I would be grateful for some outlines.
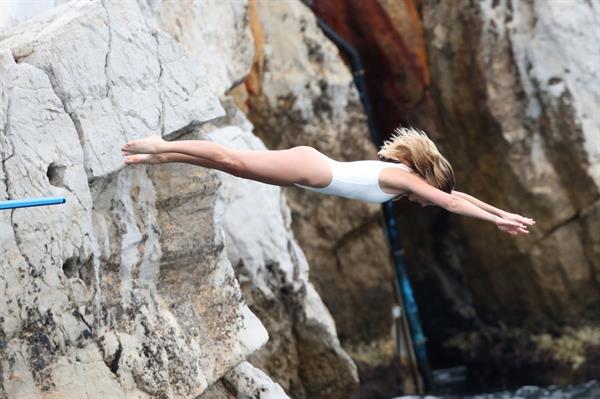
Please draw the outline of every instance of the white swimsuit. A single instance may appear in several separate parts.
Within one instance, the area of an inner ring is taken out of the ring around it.
[[[306,186],[294,183],[294,185],[311,191],[353,199],[361,200],[370,202],[383,203],[393,198],[398,194],[387,193],[381,190],[378,181],[380,172],[384,169],[390,167],[394,167],[402,169],[408,172],[413,171],[410,167],[401,163],[395,163],[376,160],[368,160],[345,162],[336,161],[322,154],[328,161],[331,167],[333,177],[331,182],[328,186],[319,188]]]

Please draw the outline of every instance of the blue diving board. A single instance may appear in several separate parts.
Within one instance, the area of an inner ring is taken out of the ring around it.
[[[64,197],[49,197],[47,198],[36,198],[30,199],[16,200],[0,201],[0,210],[20,208],[28,207],[43,206],[61,204],[65,203],[66,201]]]

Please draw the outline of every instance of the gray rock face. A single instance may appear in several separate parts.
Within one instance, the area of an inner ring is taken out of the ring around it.
[[[120,143],[130,139],[144,137],[151,133],[167,134],[188,125],[205,121],[224,114],[217,98],[209,88],[207,75],[201,64],[192,62],[178,45],[163,32],[150,27],[135,3],[118,1],[72,1],[54,10],[51,14],[22,23],[9,32],[1,42],[2,47],[10,47],[16,60],[34,65],[46,72],[57,95],[64,104],[64,109],[72,119],[83,144],[86,170],[90,179],[113,172],[121,166]],[[60,37],[60,26],[69,31],[66,39]]]
[[[445,245],[454,256],[434,261],[423,274],[444,278],[439,284],[457,292],[468,292],[468,302],[453,294],[452,309],[469,309],[465,330],[480,321],[494,325],[495,331],[471,336],[465,334],[448,341],[474,363],[502,364],[503,373],[514,367],[518,376],[528,368],[540,384],[551,381],[563,383],[596,375],[599,322],[600,286],[598,233],[600,198],[599,170],[600,166],[600,114],[595,111],[600,103],[600,74],[597,45],[600,33],[596,28],[600,15],[598,3],[585,1],[559,2],[498,2],[489,0],[475,3],[426,1],[423,5],[431,75],[439,114],[443,116],[440,128],[447,139],[449,157],[453,162],[460,190],[469,192],[501,208],[533,217],[537,222],[530,235],[518,239],[496,238],[489,226],[460,218],[457,238],[449,237]],[[481,352],[478,347],[490,348],[494,344],[511,346],[513,353],[528,353],[522,357],[504,359],[503,350]],[[448,318],[448,334],[456,334],[456,317],[440,315],[435,317]],[[541,358],[548,372],[539,372],[529,364]],[[465,271],[459,280],[449,266]],[[467,242],[467,252],[450,249],[462,247]],[[432,263],[428,260],[416,259],[421,264]]]
[[[224,226],[229,260],[233,264],[245,298],[269,331],[270,341],[249,360],[266,372],[295,398],[310,397],[346,398],[356,389],[357,379],[356,366],[340,346],[332,318],[308,278],[308,262],[291,231],[292,219],[287,203],[288,198],[279,187],[262,184],[219,173],[223,181],[218,204],[224,208]],[[192,2],[155,2],[148,8],[156,18],[160,27],[174,36],[194,59],[207,65],[208,73],[222,78],[220,87],[224,90],[243,80],[250,69],[253,49],[248,18],[246,1],[229,1],[205,7],[205,3]],[[234,105],[231,99],[226,99],[227,116],[198,129],[202,137],[238,149],[267,150],[266,146],[252,132],[252,126]],[[350,76],[338,58],[334,47],[325,42],[323,54],[329,64],[326,76],[332,83],[330,102],[336,107],[336,115],[344,115],[349,96],[352,108],[357,101]],[[284,23],[279,19],[288,9],[292,10],[294,25],[291,31],[295,49],[301,44],[303,20],[310,20],[309,31],[315,41],[325,39],[316,28],[314,18],[300,2],[268,3],[259,4],[266,14],[272,5],[277,16],[270,23],[280,30]],[[310,89],[303,93],[305,103],[309,102],[311,96],[318,97],[322,94],[311,69],[301,69],[296,75],[298,88],[310,81]],[[273,43],[273,62],[279,64],[291,55],[282,43]],[[236,51],[213,51],[224,46]],[[233,20],[229,17],[222,17],[223,13],[240,17]],[[335,84],[337,73],[341,74],[341,83]],[[269,89],[274,101],[279,94]],[[274,74],[271,83],[279,78]],[[348,134],[347,141],[353,138]],[[260,130],[254,133],[262,135]]]
[[[504,240],[494,248],[503,255],[496,262],[504,262],[506,257],[519,258],[508,267],[499,267],[494,261],[481,266],[501,270],[495,277],[495,298],[484,305],[492,311],[541,312],[574,314],[600,300],[594,257],[580,243],[593,240],[582,226],[598,204],[600,193],[598,179],[600,148],[597,143],[600,118],[588,108],[600,104],[600,95],[589,87],[600,84],[597,57],[584,56],[585,50],[600,39],[598,31],[586,29],[600,13],[596,5],[577,0],[570,6],[552,1],[546,6],[521,1],[513,10],[504,4],[485,1],[474,8],[466,4],[439,8],[432,5],[426,9],[425,20],[429,35],[432,60],[432,75],[440,93],[439,106],[445,110],[460,102],[474,105],[448,114],[448,132],[458,129],[474,130],[474,126],[496,126],[487,139],[480,141],[479,146],[497,146],[498,151],[481,158],[480,162],[489,179],[461,172],[462,185],[491,198],[495,195],[501,207],[531,215],[539,221],[531,236],[518,240]],[[466,26],[457,31],[447,22],[463,11],[474,23],[470,25],[477,38],[477,46],[464,47],[474,62],[466,63],[448,59],[446,55],[463,47]],[[473,144],[464,133],[452,140],[451,148],[459,170],[465,170],[467,145]],[[479,238],[470,243],[479,252],[490,245],[483,234],[469,234]],[[491,293],[487,284],[479,284],[476,294],[482,299]],[[504,295],[518,288],[521,295]],[[515,282],[514,273],[517,269],[521,278]],[[484,101],[474,101],[473,96],[483,96]],[[474,145],[472,151],[486,152]],[[476,227],[467,225],[466,229],[470,232]],[[581,57],[570,56],[579,50]]]
[[[209,84],[216,93],[223,93],[244,79],[251,67],[253,55],[253,41],[247,21],[247,0],[209,1],[185,0],[174,1],[140,0],[140,3],[148,2],[144,8],[148,14],[154,16],[157,26],[177,40],[191,57],[204,65],[206,72],[210,77]]]
[[[183,2],[74,0],[0,34],[0,199],[51,196],[66,196],[66,205],[0,212],[0,338],[4,344],[0,354],[2,373],[0,397],[178,398],[287,398],[283,388],[244,360],[257,351],[251,360],[285,382],[284,387],[312,398],[315,392],[344,395],[339,386],[353,390],[357,379],[355,366],[340,346],[332,318],[308,278],[308,263],[291,231],[291,213],[281,189],[186,164],[124,167],[119,149],[128,140],[159,133],[167,138],[208,139],[234,148],[263,150],[267,148],[252,132],[252,126],[225,96],[227,115],[218,97],[245,78],[252,64],[253,45],[246,18],[247,2]],[[254,311],[260,315],[272,336],[268,346],[258,352],[268,339],[267,330],[245,303],[242,293]],[[272,365],[292,359],[278,374]]]
[[[135,2],[71,1],[49,14],[29,21],[4,34],[0,46],[11,51],[18,63],[3,49],[0,71],[0,149],[2,157],[0,196],[4,199],[49,196],[66,196],[66,205],[3,211],[0,215],[0,291],[2,384],[0,390],[3,397],[143,397],[194,398],[266,342],[268,333],[242,300],[241,293],[225,251],[222,229],[223,210],[214,204],[220,182],[215,173],[186,165],[138,166],[123,169],[119,146],[128,139],[159,132],[166,135],[224,114],[218,99],[213,93],[203,68],[186,57],[183,49],[163,32],[152,30]]]

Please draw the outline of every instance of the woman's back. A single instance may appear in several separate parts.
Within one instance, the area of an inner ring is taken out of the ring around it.
[[[324,194],[334,195],[352,199],[362,200],[370,202],[383,203],[398,195],[384,192],[379,185],[379,175],[382,170],[388,168],[399,168],[409,172],[413,170],[405,164],[399,163],[386,162],[378,160],[367,160],[344,162],[334,160],[322,154],[328,161],[331,167],[333,176],[332,180],[328,186],[318,188],[295,184],[296,186]]]

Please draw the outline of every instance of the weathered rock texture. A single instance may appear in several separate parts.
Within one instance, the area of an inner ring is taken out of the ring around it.
[[[289,397],[284,391],[281,386],[275,383],[263,372],[247,362],[242,362],[236,368],[229,372],[218,382],[212,385],[200,398],[205,399],[289,399]]]
[[[157,133],[172,139],[207,139],[240,149],[266,150],[265,145],[252,132],[252,126],[229,98],[218,99],[250,72],[254,48],[247,20],[246,1],[206,2],[107,1],[81,0],[66,3],[49,14],[24,23],[0,35],[1,135],[0,199],[63,195],[68,202],[61,207],[23,209],[1,213],[0,256],[3,300],[0,304],[2,351],[2,397],[59,397],[262,398],[287,398],[284,388],[296,398],[348,398],[357,388],[356,366],[338,343],[334,322],[308,278],[308,263],[292,232],[290,210],[280,188],[189,165],[180,164],[123,167],[119,148],[125,141]],[[250,361],[267,371],[281,386],[244,360],[255,352]],[[266,346],[267,331],[246,304],[262,318],[272,338]]]
[[[460,259],[479,318],[489,322],[498,317],[515,327],[536,319],[545,325],[579,325],[600,322],[600,280],[598,236],[592,229],[599,224],[600,192],[600,118],[594,110],[600,103],[600,68],[597,50],[591,50],[600,38],[600,31],[594,28],[600,16],[598,4],[581,1],[569,2],[499,2],[485,1],[477,4],[425,2],[424,12],[432,79],[440,116],[440,126],[448,137],[448,153],[454,161],[461,187],[503,208],[529,215],[538,221],[530,236],[519,239],[497,238],[488,226],[466,220],[457,220],[461,229],[461,241],[468,241],[467,256]],[[586,361],[567,364],[563,365],[572,372],[586,374]],[[464,23],[457,27],[449,22],[459,16]],[[570,374],[561,367],[557,374]],[[565,360],[551,355],[557,363]]]
[[[291,214],[280,188],[246,180],[223,174],[220,200],[225,217],[225,229],[229,259],[234,266],[246,299],[269,331],[270,339],[263,349],[252,356],[251,362],[265,371],[295,398],[348,398],[357,388],[356,366],[340,346],[332,319],[308,278],[308,262],[290,230]],[[247,23],[245,2],[224,2],[207,7],[204,3],[163,2],[154,4],[152,11],[156,14],[161,28],[176,37],[193,58],[201,62],[208,57],[214,58],[208,67],[209,71],[224,71],[226,65],[238,65],[231,74],[221,80],[222,89],[230,88],[242,79],[243,74],[248,72],[252,63],[253,43]],[[226,99],[227,117],[202,127],[201,131],[207,139],[238,149],[266,150],[265,144],[252,133],[252,126],[230,99]],[[224,52],[215,58],[206,49],[216,49],[229,42],[238,51]],[[235,19],[221,18],[222,14],[239,16]],[[221,21],[219,26],[211,28],[210,21]]]
[[[529,236],[514,239],[481,222],[430,211],[415,214],[402,205],[397,209],[406,255],[434,361],[438,366],[467,361],[475,373],[487,370],[489,378],[538,383],[592,377],[598,368],[598,319],[600,304],[598,227],[600,150],[598,146],[600,123],[596,109],[600,103],[600,67],[597,47],[600,10],[594,2],[458,1],[355,2],[343,0],[331,2],[311,0],[317,13],[356,46],[367,66],[366,77],[374,100],[379,126],[387,129],[404,122],[429,130],[456,169],[458,190],[471,193],[496,206],[536,218],[537,224]],[[385,85],[386,79],[395,79],[396,85]],[[391,56],[378,49],[389,49]]]
[[[248,116],[256,127],[256,133],[272,149],[283,149],[301,145],[310,145],[334,159],[348,161],[364,159],[376,159],[375,148],[370,142],[366,121],[350,72],[340,59],[337,49],[322,33],[309,9],[299,1],[251,1],[250,20],[255,40],[256,54],[252,72],[246,81],[246,86],[235,92],[248,108]],[[393,271],[383,229],[380,206],[341,198],[320,195],[295,188],[283,188],[292,212],[292,228],[311,265],[311,279],[335,320],[340,340],[353,358],[373,366],[389,361],[393,354],[391,309],[393,301]]]
[[[175,1],[165,1],[145,0],[144,9],[151,15],[156,17],[156,21],[160,29],[168,33],[179,42],[189,55],[203,65],[211,78],[209,82],[215,93],[223,93],[244,79],[251,67],[253,56],[253,48],[252,35],[248,25],[247,0],[215,1],[181,0]]]
[[[213,172],[185,165],[123,168],[119,148],[126,140],[154,133],[170,134],[225,114],[202,66],[192,61],[171,37],[152,27],[135,2],[107,1],[73,1],[44,16],[17,26],[0,38],[3,64],[0,68],[1,149],[0,195],[2,199],[65,195],[66,205],[5,211],[0,214],[1,337],[2,397],[112,397],[194,398],[267,341],[265,329],[245,304],[224,247],[223,208],[218,205],[219,177]]]

